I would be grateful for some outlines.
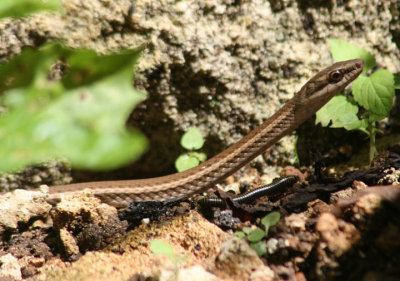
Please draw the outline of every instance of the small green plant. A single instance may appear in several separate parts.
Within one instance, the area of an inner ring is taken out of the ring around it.
[[[374,72],[369,76],[365,75],[376,66],[375,57],[367,51],[359,47],[340,40],[330,40],[331,51],[333,58],[337,61],[359,58],[365,60],[365,66],[363,72],[352,84],[352,96],[338,95],[334,97],[322,108],[317,113],[316,123],[321,123],[322,126],[328,126],[334,128],[344,128],[347,130],[359,130],[365,133],[370,139],[369,160],[371,162],[376,152],[375,143],[375,138],[377,131],[376,122],[388,117],[393,103],[395,89],[400,87],[400,79],[399,74],[393,75],[390,71],[383,69]],[[395,77],[397,77],[397,83],[395,83]]]
[[[22,52],[0,66],[0,172],[11,172],[28,166],[57,158],[67,158],[73,167],[96,170],[116,168],[137,158],[146,150],[148,140],[139,132],[126,126],[126,121],[134,106],[145,98],[146,95],[132,88],[132,79],[134,75],[134,67],[143,47],[132,50],[123,50],[114,54],[101,55],[91,50],[69,48],[57,43],[47,43],[36,49],[24,48]],[[0,0],[0,17],[19,17],[43,10],[60,11],[63,3],[59,0],[40,1],[36,0]]]
[[[191,128],[186,132],[184,134],[181,138],[180,143],[182,147],[188,150],[188,151],[182,154],[177,158],[175,162],[175,166],[178,172],[184,171],[194,167],[198,165],[202,162],[206,160],[206,154],[202,152],[198,152],[194,151],[202,148],[204,144],[204,140],[199,129],[195,128]]]
[[[172,261],[174,265],[174,269],[175,277],[177,277],[180,263],[185,261],[187,259],[183,256],[179,256],[175,255],[174,251],[171,245],[166,242],[161,240],[156,239],[151,241],[150,242],[150,250],[151,250],[153,254],[166,256],[168,259]]]
[[[264,227],[264,230],[258,227],[254,229],[247,227],[245,227],[240,231],[233,233],[240,238],[246,238],[250,242],[250,246],[256,251],[259,256],[261,256],[265,254],[267,250],[267,246],[265,241],[262,241],[263,238],[268,236],[268,232],[270,227],[276,225],[280,219],[280,214],[277,212],[271,212],[262,219],[261,222]]]

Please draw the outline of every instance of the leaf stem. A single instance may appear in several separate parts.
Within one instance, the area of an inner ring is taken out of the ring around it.
[[[370,166],[373,160],[375,155],[376,155],[377,149],[376,151],[375,140],[376,130],[374,124],[376,122],[369,122],[368,127],[369,134],[370,138],[369,157],[369,162]]]

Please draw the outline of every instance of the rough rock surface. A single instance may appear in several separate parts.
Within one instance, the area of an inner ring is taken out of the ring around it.
[[[0,235],[2,235],[5,231],[16,232],[21,224],[26,224],[33,218],[42,216],[47,217],[48,213],[52,206],[46,203],[47,194],[45,190],[38,191],[34,191],[16,190],[12,192],[4,194],[0,196]]]
[[[1,256],[0,259],[0,265],[1,263],[0,270],[0,280],[8,280],[13,281],[22,280],[21,271],[18,261],[12,254],[6,254],[8,255]]]
[[[217,257],[215,266],[219,270],[221,275],[227,278],[237,278],[243,280],[274,280],[274,272],[262,262],[255,251],[242,239],[237,238],[233,238],[221,245],[221,249]]]
[[[82,193],[65,197],[61,201],[51,213],[53,220],[53,224],[54,230],[59,232],[59,236],[64,250],[65,255],[71,259],[77,258],[80,253],[84,253],[88,250],[95,250],[104,247],[106,241],[109,241],[123,235],[127,226],[127,222],[121,222],[118,217],[117,210],[109,205],[101,203],[100,201],[89,193],[83,192]]]
[[[203,268],[201,266],[197,265],[198,266],[194,266],[180,270],[179,270],[177,274],[172,270],[166,271],[161,272],[159,280],[162,281],[176,280],[177,281],[217,281],[218,279],[216,276],[208,272]]]
[[[206,220],[194,210],[182,216],[178,216],[169,221],[143,224],[129,232],[109,246],[107,251],[87,252],[74,263],[62,263],[54,261],[40,268],[41,274],[35,276],[35,280],[87,280],[126,280],[131,277],[141,275],[148,277],[163,274],[168,277],[178,267],[178,276],[184,272],[200,271],[207,276],[208,280],[238,280],[234,278],[222,278],[221,273],[216,271],[215,264],[215,257],[218,253],[222,243],[230,239],[231,235],[224,232],[216,226]],[[159,239],[167,242],[173,247],[175,255],[185,259],[178,264],[173,262],[164,256],[154,255],[149,248],[150,240]],[[257,264],[262,265],[261,259]],[[255,256],[252,261],[259,257]]]

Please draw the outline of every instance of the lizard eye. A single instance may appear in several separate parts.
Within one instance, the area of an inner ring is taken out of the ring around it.
[[[336,83],[343,79],[343,73],[339,70],[335,70],[333,71],[328,74],[328,78],[330,83]]]

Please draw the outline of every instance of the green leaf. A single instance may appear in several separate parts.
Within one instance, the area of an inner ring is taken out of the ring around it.
[[[172,261],[175,261],[176,259],[172,246],[167,243],[167,242],[160,240],[156,239],[151,241],[150,242],[150,249],[153,253],[154,254],[159,255],[163,255],[167,257]]]
[[[242,239],[245,237],[245,233],[241,231],[238,231],[234,233],[234,235]]]
[[[117,73],[130,62],[132,61],[132,58],[136,59],[143,49],[143,46],[142,46],[133,50],[124,50],[116,54],[105,55],[101,55],[91,50],[82,49],[74,51],[68,55],[66,62],[68,66],[68,72],[63,78],[63,83],[66,88],[74,88],[93,83],[95,81],[103,79],[103,78]]]
[[[369,77],[362,76],[355,80],[352,85],[353,95],[355,100],[366,109],[369,110],[374,120],[379,120],[384,118],[388,116],[392,106],[394,94],[394,79],[393,75],[390,71],[386,70],[380,70],[375,72]]]
[[[204,142],[204,140],[199,129],[195,128],[191,128],[183,135],[180,142],[182,147],[186,148],[184,149],[192,150],[199,149],[203,146]]]
[[[396,89],[400,89],[400,72],[398,72],[394,74],[394,88]]]
[[[255,250],[258,256],[260,257],[267,253],[267,244],[263,241],[258,241],[260,242],[252,243],[251,242],[250,247]]]
[[[275,225],[279,222],[280,218],[280,213],[278,212],[271,212],[262,219],[261,222],[264,226],[269,227]]]
[[[7,112],[0,117],[0,171],[10,171],[58,157],[64,157],[69,159],[73,167],[98,170],[116,168],[137,158],[146,148],[147,142],[143,135],[132,129],[127,129],[125,123],[134,106],[144,99],[145,95],[133,89],[131,83],[133,75],[133,66],[138,54],[133,54],[124,67],[108,76],[104,76],[103,79],[84,86],[66,90],[60,81],[48,81],[44,65],[48,66],[55,57],[67,54],[65,50],[52,45],[40,50],[38,57],[44,57],[45,63],[37,63],[32,71],[34,74],[26,85],[23,81],[11,85],[15,88],[3,93],[3,104],[8,105]],[[49,59],[40,53],[43,49],[51,55]]]
[[[192,158],[193,157],[197,158],[200,162],[204,162],[207,158],[206,154],[202,152],[189,152],[189,154]]]
[[[243,227],[242,231],[247,235],[253,230],[252,228],[248,227]]]
[[[280,218],[280,213],[278,212],[271,212],[262,219],[261,222],[264,225],[265,229],[265,236],[267,236],[269,231],[269,228],[274,225],[275,225],[279,222]]]
[[[190,169],[199,165],[199,163],[205,161],[207,158],[206,154],[201,152],[188,152],[180,155],[175,161],[175,167],[179,173],[180,172]]]
[[[359,58],[363,59],[365,63],[363,73],[365,73],[369,70],[375,67],[376,63],[375,58],[372,54],[364,49],[357,46],[344,41],[335,39],[329,40],[331,52],[333,57],[335,61],[341,61]]]
[[[60,0],[49,0],[45,1],[37,0],[0,0],[0,18],[9,17],[13,17],[17,18],[26,16],[32,13],[44,10],[58,11],[62,11],[62,4]]]
[[[265,235],[265,233],[262,229],[258,228],[257,228],[255,229],[254,229],[248,234],[247,239],[251,242],[257,242],[261,240]]]
[[[0,93],[11,89],[31,86],[34,84],[38,87],[45,87],[50,66],[54,63],[57,58],[63,54],[64,50],[59,44],[46,44],[38,50],[34,50],[30,47],[24,48],[20,55],[16,56],[6,63],[0,65]],[[25,101],[29,101],[30,97]]]
[[[360,120],[357,115],[359,109],[358,106],[350,102],[344,95],[339,95],[334,97],[323,107],[316,113],[316,124],[321,123],[322,126],[329,126],[333,128],[344,128],[348,130],[354,130],[358,129],[366,132],[367,124],[364,120]]]
[[[180,172],[181,172],[192,168],[197,166],[200,162],[198,158],[196,157],[191,156],[189,153],[183,153],[185,154],[181,154],[175,161],[175,167],[179,173]]]

